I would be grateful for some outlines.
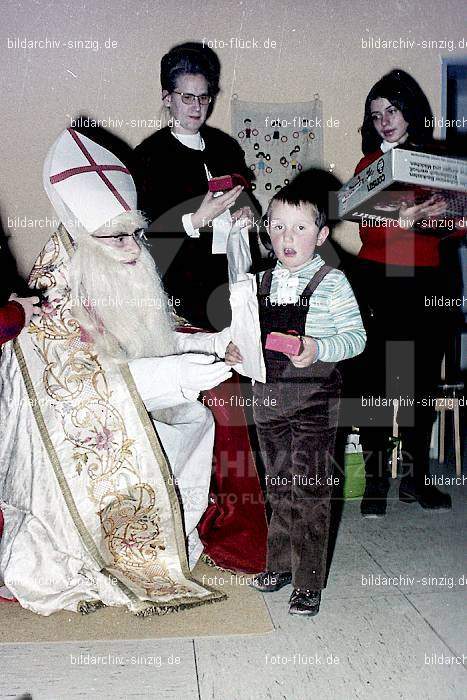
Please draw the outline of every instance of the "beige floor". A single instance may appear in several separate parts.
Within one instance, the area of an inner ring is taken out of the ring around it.
[[[0,699],[14,698],[30,692],[33,700],[78,700],[90,698],[119,700],[147,698],[186,700],[262,700],[304,700],[312,697],[321,700],[459,700],[466,697],[467,677],[465,665],[458,663],[466,653],[465,545],[467,488],[451,487],[454,507],[451,513],[426,513],[417,505],[399,504],[394,487],[385,520],[361,520],[357,503],[346,503],[320,613],[315,619],[296,619],[287,614],[288,587],[265,598],[276,628],[274,633],[265,636],[148,640],[121,642],[79,642],[56,644],[13,645],[0,647]],[[248,623],[239,609],[232,613],[245,627]],[[395,577],[390,585],[378,576]]]
[[[200,562],[194,572],[195,579],[224,592],[228,598],[224,600],[161,616],[136,617],[123,608],[102,608],[88,615],[75,614],[62,611],[47,617],[39,616],[14,604],[0,604],[0,644],[15,643],[111,640],[109,641],[213,636],[243,634],[270,634],[274,629],[269,612],[260,593],[248,586],[249,576],[236,576]]]

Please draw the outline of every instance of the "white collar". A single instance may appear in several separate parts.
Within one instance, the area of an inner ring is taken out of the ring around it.
[[[204,150],[205,145],[200,133],[198,132],[195,134],[178,134],[171,130],[171,134],[179,141],[184,145],[191,149],[196,150]]]
[[[384,153],[385,153],[394,148],[406,142],[408,137],[407,131],[402,138],[402,139],[397,142],[388,142],[385,140],[383,140],[380,146],[380,150]]]
[[[398,142],[388,142],[384,140],[383,140],[380,146],[380,150],[384,153],[388,152],[390,150],[399,145]]]
[[[290,271],[278,260],[272,274],[279,279],[283,278],[287,278],[291,276],[298,276],[304,273],[307,275],[311,270],[318,269],[323,263],[321,256],[315,252],[313,258],[309,260],[307,264],[300,268],[300,269],[293,272]]]
[[[281,304],[296,303],[300,297],[298,291],[300,284],[300,274],[305,272],[305,275],[309,275],[311,271],[320,268],[323,260],[316,252],[314,256],[303,268],[294,272],[289,271],[279,260],[272,274],[277,281],[277,302]]]

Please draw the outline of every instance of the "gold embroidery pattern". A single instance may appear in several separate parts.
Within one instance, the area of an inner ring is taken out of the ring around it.
[[[29,281],[30,287],[38,289],[48,289],[57,285],[57,280],[53,273],[60,254],[60,244],[58,234],[54,233],[51,237],[39,255],[30,274]]]
[[[108,540],[112,556],[116,566],[124,570],[126,576],[144,589],[147,596],[171,596],[182,593],[189,594],[189,588],[175,584],[167,575],[166,568],[161,565],[157,550],[165,551],[165,542],[160,530],[160,521],[155,502],[155,494],[150,485],[139,483],[129,488],[127,494],[116,494],[114,499],[101,513],[102,526]]]
[[[136,483],[140,479],[133,439],[127,433],[122,415],[111,403],[111,394],[104,371],[91,344],[82,339],[80,325],[70,312],[70,292],[65,273],[66,256],[56,233],[41,253],[30,275],[30,285],[48,292],[46,301],[41,305],[41,313],[28,329],[35,349],[44,366],[43,374],[44,388],[62,425],[65,439],[72,447],[76,474],[78,479],[84,471],[88,496],[95,505],[108,551],[113,561],[107,566],[120,572],[150,596],[169,596],[190,594],[190,588],[173,580],[166,565],[160,555],[167,547],[161,530],[155,490],[150,484]]]

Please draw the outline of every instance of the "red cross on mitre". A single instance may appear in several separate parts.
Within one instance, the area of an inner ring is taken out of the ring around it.
[[[117,171],[122,172],[131,176],[130,172],[124,165],[113,165],[97,164],[81,140],[78,133],[73,128],[68,128],[67,130],[81,151],[88,161],[89,165],[67,169],[50,177],[50,183],[53,185],[76,175],[91,172],[95,172],[109,189],[121,205],[126,211],[130,211],[131,208],[103,171]]]

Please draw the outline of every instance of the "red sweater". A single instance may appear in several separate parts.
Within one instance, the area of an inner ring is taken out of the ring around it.
[[[362,242],[362,247],[357,257],[385,264],[408,266],[420,266],[437,267],[440,263],[439,247],[440,239],[434,235],[425,235],[410,229],[405,229],[396,225],[386,226],[381,225],[365,226],[360,225],[360,235]],[[371,163],[384,154],[379,150],[362,158],[355,169],[355,175],[364,169]]]
[[[25,315],[23,307],[15,301],[11,301],[0,308],[0,345],[18,336],[25,324]]]

